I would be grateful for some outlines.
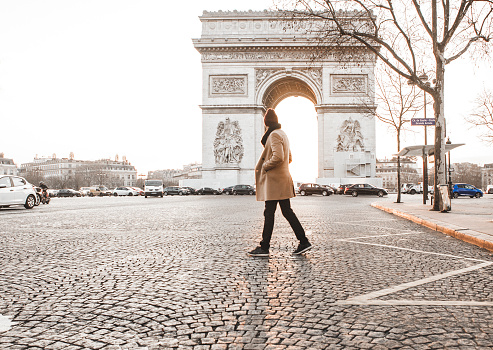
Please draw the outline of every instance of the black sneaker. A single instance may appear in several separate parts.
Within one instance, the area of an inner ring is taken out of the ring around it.
[[[268,257],[269,255],[269,250],[266,250],[259,246],[253,250],[249,252],[248,251],[248,255],[252,256],[265,257],[263,256]]]
[[[308,242],[304,244],[302,244],[300,243],[298,247],[293,253],[295,255],[299,255],[311,249],[312,248],[312,244]]]

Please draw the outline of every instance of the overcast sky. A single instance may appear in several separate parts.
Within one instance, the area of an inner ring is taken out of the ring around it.
[[[137,169],[139,174],[146,174],[148,170],[179,168],[188,163],[201,162],[201,69],[200,54],[194,49],[191,39],[201,37],[201,24],[198,17],[205,10],[262,10],[271,7],[272,0],[237,1],[233,0],[183,1],[144,0],[0,0],[0,151],[20,165],[38,156],[68,157],[73,151],[76,158],[90,160],[125,156]],[[475,69],[472,63],[463,60],[447,66],[446,87],[446,107],[447,131],[452,141],[468,144],[452,153],[452,161],[493,162],[493,150],[477,140],[477,131],[470,129],[463,119],[471,107],[471,102],[484,86],[493,87],[493,76],[490,65],[481,63]],[[280,118],[290,137],[295,161],[292,166],[293,178],[306,181],[317,176],[316,115],[312,104],[300,98],[290,98],[278,107]],[[394,137],[384,125],[377,124],[377,157],[390,157],[395,151]],[[423,142],[422,127],[414,127],[417,133],[409,133],[403,142],[404,146]],[[310,115],[303,131],[299,127],[299,115]],[[430,143],[434,137],[430,131]]]

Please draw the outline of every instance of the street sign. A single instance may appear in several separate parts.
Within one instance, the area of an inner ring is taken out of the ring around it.
[[[414,126],[435,126],[435,119],[433,118],[411,118],[411,125]]]

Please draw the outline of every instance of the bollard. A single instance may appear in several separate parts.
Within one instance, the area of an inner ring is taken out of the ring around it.
[[[449,187],[446,183],[446,185],[439,185],[439,188],[441,200],[441,206],[440,211],[443,212],[447,212],[451,210],[451,203],[449,193]]]

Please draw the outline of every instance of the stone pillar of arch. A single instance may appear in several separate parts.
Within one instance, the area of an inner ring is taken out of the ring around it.
[[[194,45],[201,55],[203,78],[203,95],[201,108],[203,116],[202,149],[202,178],[199,186],[222,187],[238,184],[254,184],[254,168],[262,149],[260,140],[264,132],[263,117],[266,108],[274,108],[287,97],[302,96],[314,103],[318,120],[318,182],[326,184],[368,182],[379,184],[375,179],[375,121],[368,111],[373,104],[373,74],[375,58],[363,49],[355,47],[342,48],[328,47],[322,56],[316,38],[302,33],[286,18],[280,17],[278,12],[237,12],[204,12],[200,19],[202,23],[202,34],[200,39],[193,39]],[[345,59],[345,50],[350,51],[351,62]]]

